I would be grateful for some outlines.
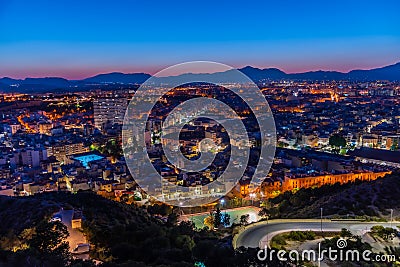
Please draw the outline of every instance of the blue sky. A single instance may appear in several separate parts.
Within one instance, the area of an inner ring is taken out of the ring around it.
[[[117,71],[128,72],[142,71],[153,73],[169,65],[195,60],[206,60],[217,61],[236,67],[250,65],[260,67],[277,67],[288,72],[325,69],[345,71],[356,68],[370,68],[400,62],[400,20],[398,13],[400,1],[291,1],[287,0],[277,1],[121,1],[79,1],[71,0],[45,1],[41,0],[31,1],[0,0],[0,76],[22,77],[59,76],[70,78],[80,78],[103,72]]]

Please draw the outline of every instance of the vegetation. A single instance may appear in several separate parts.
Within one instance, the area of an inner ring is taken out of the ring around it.
[[[278,234],[271,239],[271,247],[277,249],[284,249],[287,244],[286,240],[287,241],[296,241],[303,242],[309,240],[314,240],[316,236],[316,234],[312,231],[292,231],[288,233],[286,233]]]
[[[400,210],[400,198],[397,197],[400,195],[400,178],[398,174],[387,175],[385,178],[367,182],[363,182],[357,181],[353,183],[343,184],[326,185],[319,188],[313,188],[301,189],[296,192],[287,192],[275,198],[269,200],[268,208],[262,208],[262,214],[266,217],[268,213],[270,218],[319,218],[320,214],[320,208],[323,208],[323,215],[332,217],[337,216],[344,218],[357,218],[372,219],[385,218],[389,219],[390,213],[390,209]]]
[[[105,143],[105,144],[98,148],[101,153],[111,157],[112,159],[112,161],[114,161],[118,158],[119,158],[123,155],[122,146],[119,144],[113,139],[110,140]]]
[[[33,232],[31,237],[26,239],[28,246],[33,253],[41,262],[45,262],[48,258],[56,261],[54,262],[62,262],[65,266],[70,259],[69,250],[69,245],[65,240],[69,234],[65,225],[60,222],[49,222],[44,220],[40,222]],[[25,239],[28,236],[24,235]]]
[[[340,237],[347,238],[352,238],[353,236],[353,234],[347,229],[346,228],[342,228],[341,230]]]
[[[214,216],[211,212],[210,215],[205,218],[204,221],[204,225],[208,227],[208,229],[213,229],[215,224],[214,220]]]
[[[57,192],[40,194],[30,197],[21,198],[0,197],[0,227],[1,235],[0,266],[93,266],[93,262],[89,261],[84,262],[72,259],[65,242],[65,227],[61,224],[47,222],[51,215],[62,207],[70,207],[82,209],[84,216],[83,231],[87,236],[91,245],[91,257],[103,262],[102,266],[192,266],[196,263],[202,263],[206,266],[265,266],[265,262],[258,262],[257,257],[258,249],[233,249],[231,238],[220,236],[219,231],[211,231],[207,229],[195,230],[193,222],[183,222],[176,224],[176,210],[172,209],[171,214],[169,208],[162,206],[156,206],[149,209],[152,213],[166,215],[168,219],[164,221],[151,216],[146,208],[126,204],[106,199],[91,192],[81,192],[74,194]],[[281,263],[273,256],[272,266],[286,266],[286,263]],[[222,223],[226,225],[228,219],[223,219]],[[220,214],[222,219],[226,217]]]
[[[155,205],[148,206],[147,209],[148,213],[149,213],[152,215],[157,215],[166,216],[171,214],[174,212],[172,212],[173,210],[171,206],[164,204],[153,204]]]
[[[69,251],[69,245],[65,240],[69,234],[65,225],[60,222],[50,222],[47,220],[41,220],[35,227],[24,229],[18,236],[14,235],[4,236],[1,239],[0,262],[0,266],[90,266],[94,264],[90,261],[84,263],[80,260],[74,260]]]
[[[372,235],[377,236],[385,240],[386,241],[393,240],[395,236],[399,233],[398,232],[396,229],[388,227],[384,227],[380,225],[376,225],[371,228],[371,231]]]
[[[333,147],[346,147],[346,142],[345,138],[342,137],[342,136],[335,134],[336,135],[332,135],[329,139],[329,145],[331,145]]]
[[[240,223],[241,225],[245,225],[249,224],[250,215],[249,214],[245,214],[241,216],[240,219]]]
[[[214,228],[218,228],[223,222],[223,215],[221,214],[221,210],[218,208],[217,208],[214,214]]]
[[[285,250],[285,247],[283,247],[287,245],[287,243],[285,237],[282,235],[275,235],[271,240],[271,247],[275,249],[280,250],[282,249]]]
[[[222,214],[221,210],[218,207],[214,212],[210,212],[209,216],[207,216],[204,220],[204,225],[208,227],[208,229],[215,229],[221,227],[221,226],[226,227],[230,226],[231,222],[231,218],[229,214],[228,213]]]
[[[288,235],[287,233],[287,238],[290,240],[296,241],[300,241],[303,242],[309,240],[314,240],[316,235],[313,231],[291,231]]]
[[[270,216],[269,211],[270,210],[266,207],[262,207],[259,212],[258,215],[264,219],[269,217]]]

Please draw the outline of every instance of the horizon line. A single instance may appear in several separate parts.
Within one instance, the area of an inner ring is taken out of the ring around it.
[[[160,71],[166,67],[164,67],[156,71],[141,71],[129,72],[114,70],[106,71],[101,71],[90,74],[81,78],[69,78],[63,75],[34,75],[30,76],[30,75],[22,77],[11,77],[11,75],[1,76],[0,75],[0,79],[8,78],[15,80],[23,80],[33,78],[31,79],[50,78],[59,78],[67,80],[72,81],[76,80],[77,81],[86,79],[94,77],[98,75],[107,74],[117,73],[124,74],[147,74],[153,76]],[[312,69],[300,71],[288,72],[285,71],[284,68],[272,66],[264,67],[257,66],[247,65],[240,67],[232,67],[235,69],[240,70],[249,67],[261,70],[272,69],[277,69],[287,74],[294,74],[323,71],[328,72],[336,72],[345,74],[352,71],[361,70],[367,70],[365,71],[376,69],[387,67],[395,65],[400,64],[400,59],[391,63],[387,64],[369,68],[357,68],[351,69],[347,71],[343,71],[335,69]],[[195,73],[193,74],[211,74],[218,73],[218,71],[214,72],[207,73],[203,72]],[[173,64],[172,66],[177,64]]]

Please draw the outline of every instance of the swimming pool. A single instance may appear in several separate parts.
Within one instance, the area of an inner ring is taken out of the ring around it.
[[[258,213],[259,209],[254,207],[245,207],[243,208],[232,209],[226,210],[221,210],[221,213],[224,214],[226,213],[230,215],[231,220],[231,224],[234,223],[239,223],[240,221],[240,217],[243,215],[249,214],[249,222],[254,222],[258,220],[259,218]],[[196,228],[203,228],[204,226],[204,218],[208,217],[210,213],[204,213],[200,214],[193,215],[193,216],[189,215],[185,215],[183,216],[190,220],[195,224]]]
[[[89,168],[89,162],[95,161],[98,160],[102,159],[105,157],[95,154],[89,154],[85,155],[74,157],[74,160],[76,160],[80,161],[85,168]]]

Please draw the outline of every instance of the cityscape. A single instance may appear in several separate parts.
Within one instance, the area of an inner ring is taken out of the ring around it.
[[[261,11],[218,3],[213,8],[244,16],[243,25],[209,24],[208,19],[216,19],[215,15],[207,12],[213,3],[179,5],[175,3],[154,3],[154,21],[142,24],[147,17],[139,13],[133,22],[127,9],[150,12],[148,4],[133,1],[116,5],[103,1],[82,4],[79,8],[87,17],[71,8],[41,1],[36,4],[20,4],[0,5],[0,24],[9,25],[0,38],[0,55],[5,59],[0,64],[0,266],[197,266],[400,266],[400,63],[398,22],[394,10],[400,6],[396,1],[349,3],[347,15],[342,12],[342,4],[301,3],[285,8],[279,3],[257,3],[274,21],[279,19],[276,8],[300,25],[262,21]],[[204,13],[204,26],[190,19]],[[109,15],[109,25],[92,14]],[[68,11],[77,18],[64,25]],[[375,22],[365,19],[364,14],[377,15]],[[51,26],[44,18],[52,19],[54,13],[59,16]],[[345,24],[348,15],[361,22]],[[166,19],[164,11],[173,13],[174,18]],[[22,14],[18,23],[12,14]],[[205,30],[208,37],[197,39]],[[123,29],[131,34],[120,37]],[[154,28],[156,22],[166,24]],[[220,19],[229,19],[225,12]]]

